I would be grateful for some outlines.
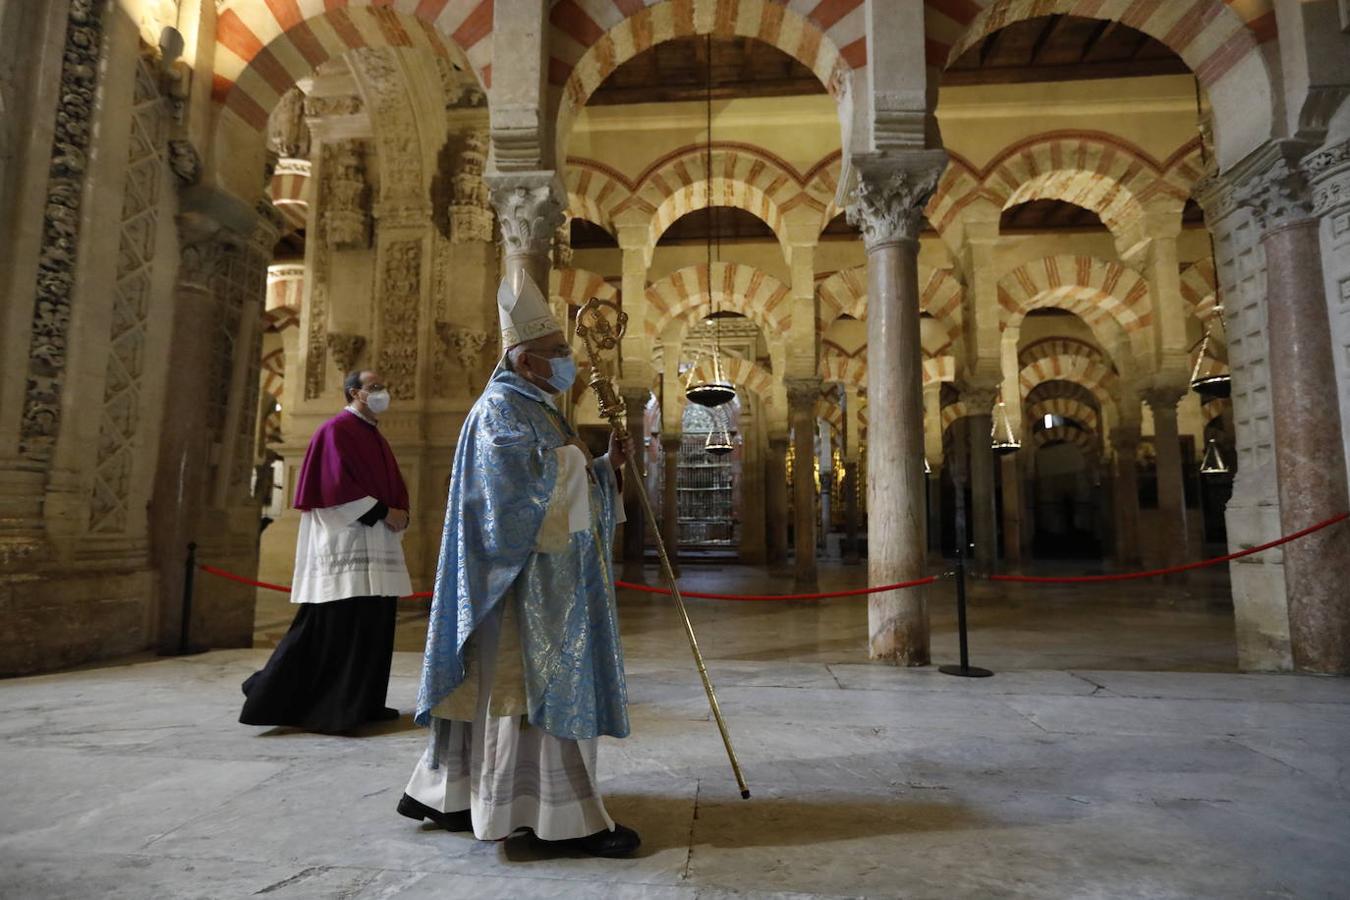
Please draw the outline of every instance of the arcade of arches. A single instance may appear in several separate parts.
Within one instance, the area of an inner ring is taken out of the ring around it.
[[[0,0],[0,192],[5,354],[0,430],[4,633],[0,669],[29,673],[163,645],[179,635],[186,543],[226,569],[287,582],[298,518],[286,502],[310,431],[339,406],[343,373],[373,366],[393,384],[394,406],[382,423],[411,485],[415,519],[407,544],[415,584],[431,579],[457,429],[499,356],[493,292],[503,273],[531,272],[569,323],[592,296],[619,303],[630,318],[618,378],[666,536],[686,569],[711,561],[791,575],[782,586],[816,587],[823,569],[857,564],[873,585],[920,576],[954,554],[960,506],[978,571],[1117,570],[1178,563],[1261,543],[1346,510],[1350,385],[1350,80],[1344,2],[881,0],[393,0],[75,0],[38,4]],[[1238,668],[1350,672],[1350,559],[1342,529],[1228,566],[1218,600],[1231,601]],[[872,658],[912,666],[929,662],[929,605],[917,591],[870,598],[867,632],[855,636]],[[197,585],[192,634],[213,646],[248,646],[255,626],[252,590],[217,581]],[[632,510],[619,547],[625,578],[651,580],[652,537]],[[733,406],[690,409],[683,387],[721,372],[737,389]],[[604,435],[594,401],[580,385],[564,403],[585,435]],[[733,445],[725,457],[705,453],[714,438]],[[1016,445],[995,455],[990,434]]]

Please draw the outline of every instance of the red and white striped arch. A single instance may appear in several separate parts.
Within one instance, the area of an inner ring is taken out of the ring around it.
[[[700,264],[679,269],[646,290],[648,333],[657,337],[676,320],[696,321],[713,311],[713,307],[742,314],[761,327],[768,337],[786,334],[791,323],[790,290],[784,283],[756,267],[735,263],[717,262],[710,267]]]
[[[937,353],[959,338],[962,332],[960,313],[964,288],[951,271],[919,263],[920,309],[938,322],[946,336],[946,344],[941,347],[924,347],[930,353]],[[836,271],[821,281],[816,288],[819,301],[819,325],[822,330],[830,325],[841,316],[847,314],[858,320],[866,320],[867,292],[866,264]]]
[[[262,391],[280,402],[284,390],[285,374],[285,356],[284,349],[278,348],[263,356],[261,361],[262,383]]]
[[[926,0],[926,58],[929,66],[942,69],[987,36],[1017,21],[1057,14],[1114,20],[1154,37],[1178,54],[1205,85],[1216,82],[1263,43],[1275,39],[1276,27],[1273,0]]]
[[[1101,430],[1100,417],[1095,407],[1072,398],[1064,397],[1055,397],[1027,403],[1026,408],[1027,417],[1032,421],[1042,420],[1046,414],[1067,418],[1080,423],[1089,431],[1100,434]]]
[[[1068,444],[1078,448],[1089,462],[1097,462],[1100,456],[1101,450],[1099,442],[1089,431],[1069,425],[1062,425],[1047,429],[1036,430],[1032,435],[1031,442],[1033,448],[1037,449],[1056,444]]]
[[[818,373],[824,382],[842,384],[865,390],[867,386],[867,359],[865,347],[857,353],[850,355],[837,351],[823,353],[818,368]],[[951,382],[955,380],[956,361],[954,356],[947,354],[925,355],[922,368],[922,383],[926,385],[935,382]]]
[[[1003,209],[1035,199],[1057,199],[1092,210],[1117,234],[1140,219],[1145,205],[1162,195],[1183,201],[1191,195],[1196,181],[1203,174],[1198,137],[1179,148],[1167,160],[1158,160],[1138,146],[1108,133],[1076,130],[1048,132],[1026,138],[1005,149],[981,170],[954,154],[925,211],[930,223],[941,233],[959,219],[963,210],[980,197]]]
[[[309,182],[311,173],[311,164],[309,160],[284,158],[278,162],[269,186],[269,196],[291,229],[300,230],[305,229],[311,195]]]
[[[614,216],[621,205],[627,205],[634,191],[634,186],[626,180],[622,174],[608,166],[593,160],[569,157],[564,174],[564,183],[567,190],[569,203],[568,214],[574,217],[584,219],[602,227],[612,234],[616,232]]]
[[[561,300],[569,306],[580,307],[593,298],[615,302],[618,297],[618,290],[597,273],[589,270],[574,268],[555,268],[550,271],[550,296]]]
[[[475,72],[484,87],[490,84],[493,11],[493,0],[225,0],[217,14],[216,41],[213,65],[213,98],[257,131],[263,130],[273,107],[284,92],[323,63],[359,47],[417,47],[448,58]]]
[[[679,218],[691,211],[714,205],[735,207],[751,213],[766,223],[785,245],[788,239],[784,219],[786,212],[803,207],[810,209],[817,218],[823,217],[830,199],[812,191],[807,177],[800,174],[783,160],[757,147],[743,144],[724,143],[713,146],[709,161],[706,146],[687,146],[667,155],[652,165],[639,179],[635,195],[637,202],[654,210],[650,230],[650,246],[654,246],[666,229]]]
[[[1069,381],[1090,390],[1101,409],[1113,409],[1120,379],[1105,359],[1080,342],[1064,339],[1051,339],[1039,343],[1038,352],[1020,361],[1022,367],[1019,372],[1019,384],[1022,396],[1027,398],[1037,386],[1050,381]]]
[[[756,38],[780,49],[812,70],[831,94],[842,101],[849,90],[852,72],[865,68],[867,59],[865,0],[557,0],[549,13],[549,77],[557,117],[556,138],[561,159],[575,118],[595,90],[617,68],[648,48],[672,39],[710,34],[717,36]]]
[[[268,266],[265,305],[265,314],[274,322],[297,318],[303,305],[306,271],[303,263],[279,263]]]
[[[1017,327],[1028,312],[1036,308],[1057,307],[1075,313],[1094,329],[1107,320],[1114,322],[1128,335],[1144,330],[1152,322],[1152,300],[1148,283],[1135,272],[1117,263],[1092,257],[1061,255],[1046,257],[1020,266],[1000,279],[998,289],[1003,327]]]

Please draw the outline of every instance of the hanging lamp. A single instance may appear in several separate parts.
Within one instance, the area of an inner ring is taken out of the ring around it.
[[[1221,475],[1228,474],[1231,470],[1221,454],[1215,439],[1209,438],[1199,471],[1203,475]]]
[[[1231,395],[1231,374],[1226,373],[1203,375],[1203,365],[1212,335],[1207,326],[1199,344],[1191,376],[1191,390],[1201,395],[1204,400],[1227,398]]]
[[[715,306],[710,297],[710,305],[714,306],[712,313],[706,321],[712,325],[711,347],[712,367],[712,377],[698,382],[693,381],[698,365],[691,367],[689,380],[686,384],[686,396],[689,401],[711,409],[733,401],[737,396],[735,388],[725,377],[721,363],[720,329]],[[705,38],[706,72],[705,112],[706,130],[705,157],[705,177],[707,181],[708,219],[708,230],[706,242],[706,258],[710,280],[714,256],[714,237],[716,221],[716,208],[712,203],[711,189],[712,167],[712,39],[709,33]],[[718,452],[730,452],[729,445],[727,450]]]
[[[1017,440],[1012,430],[1005,403],[1000,399],[995,410],[991,431],[991,444],[993,452],[997,455],[1002,456],[1016,453],[1021,447],[1021,442]]]
[[[712,414],[714,421],[714,427],[709,433],[704,446],[705,452],[714,456],[724,456],[731,453],[734,448],[728,424],[728,417],[724,416],[715,410]]]

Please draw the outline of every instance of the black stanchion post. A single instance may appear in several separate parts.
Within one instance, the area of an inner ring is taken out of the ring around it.
[[[964,436],[956,435],[955,465],[951,468],[955,484],[956,584],[960,665],[941,665],[938,671],[950,675],[977,678],[989,677],[994,674],[991,670],[969,666],[966,591],[966,551],[968,544],[965,496],[965,478],[964,465],[967,456],[962,446],[965,442]]]
[[[197,559],[196,560],[197,545],[194,541],[187,544],[184,577],[179,640],[176,649],[160,651],[160,655],[167,656],[195,655],[206,652],[208,648],[204,646],[194,646],[190,644],[190,631]]]

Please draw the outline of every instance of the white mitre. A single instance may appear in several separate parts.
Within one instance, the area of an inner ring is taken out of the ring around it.
[[[562,330],[551,312],[547,299],[529,275],[519,270],[513,278],[503,278],[499,288],[497,299],[503,348],[507,349],[520,343]]]

